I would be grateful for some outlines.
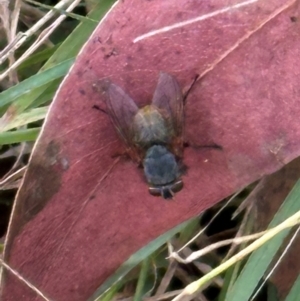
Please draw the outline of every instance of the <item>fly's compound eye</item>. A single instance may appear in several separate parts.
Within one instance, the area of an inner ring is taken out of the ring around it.
[[[174,194],[180,191],[183,187],[183,181],[181,180],[179,180],[174,183],[169,185],[156,187],[149,187],[149,193],[154,196],[161,196],[166,199],[168,199],[173,198]]]
[[[154,196],[160,196],[164,198],[165,199],[172,199],[174,195],[174,193],[169,185],[165,186],[153,187],[149,187],[149,193]]]
[[[174,184],[172,184],[170,188],[172,191],[172,192],[176,193],[182,190],[183,186],[183,181],[181,180],[176,181]]]
[[[160,187],[149,187],[149,193],[154,196],[161,196],[161,192],[162,188]]]

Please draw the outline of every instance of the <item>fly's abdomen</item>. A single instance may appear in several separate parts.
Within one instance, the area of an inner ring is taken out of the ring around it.
[[[154,106],[148,105],[138,111],[134,118],[133,124],[134,140],[135,144],[141,147],[145,148],[150,146],[154,144],[168,144],[170,140],[170,134],[168,130],[168,126],[166,121],[159,111]]]

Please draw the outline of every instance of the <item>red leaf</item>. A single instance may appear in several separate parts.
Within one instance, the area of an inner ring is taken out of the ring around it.
[[[283,0],[258,1],[225,10],[229,1],[147,1],[127,0],[118,4],[98,27],[77,59],[76,63],[64,82],[51,108],[41,135],[34,150],[26,176],[18,197],[5,256],[10,265],[54,300],[84,300],[132,254],[159,235],[180,223],[198,214],[233,192],[266,174],[272,173],[299,155],[300,145],[299,103],[300,61],[299,22],[296,16],[300,14],[299,2]],[[150,103],[161,70],[176,76],[183,89],[187,89],[197,74],[201,76],[188,97],[186,106],[185,139],[192,145],[184,150],[184,162],[189,169],[183,177],[184,187],[172,202],[150,196],[141,171],[130,159],[113,156],[122,150],[122,145],[107,115],[93,109],[94,104],[103,107],[103,98],[93,85],[98,80],[108,79],[120,86],[141,106]],[[33,300],[34,294],[13,277],[8,277],[4,291],[4,300]],[[140,35],[166,27],[165,31],[133,43]],[[179,23],[219,11],[223,11],[189,24]],[[200,147],[216,144],[222,148]],[[167,29],[176,23],[180,26]]]

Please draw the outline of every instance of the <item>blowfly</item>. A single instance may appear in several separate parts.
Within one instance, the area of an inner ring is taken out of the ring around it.
[[[161,71],[151,104],[139,109],[133,99],[129,96],[117,85],[110,83],[107,88],[106,103],[110,118],[119,135],[125,143],[131,158],[143,166],[144,174],[149,186],[149,190],[150,194],[168,199],[173,198],[174,194],[180,191],[183,187],[181,162],[183,153],[183,135],[184,113],[184,104],[182,92],[176,79],[172,76]]]

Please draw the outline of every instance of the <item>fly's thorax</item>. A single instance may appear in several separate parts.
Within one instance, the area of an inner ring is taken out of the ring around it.
[[[145,156],[143,163],[145,176],[149,184],[153,186],[159,186],[166,185],[172,183],[178,179],[180,175],[179,167],[175,157],[165,146],[159,145],[154,145],[148,149]]]
[[[171,138],[172,133],[170,133],[170,127],[167,120],[163,116],[159,110],[153,105],[148,105],[141,109],[140,109],[134,117],[133,124],[134,141],[136,145],[140,146],[145,148],[154,144],[168,144]]]

